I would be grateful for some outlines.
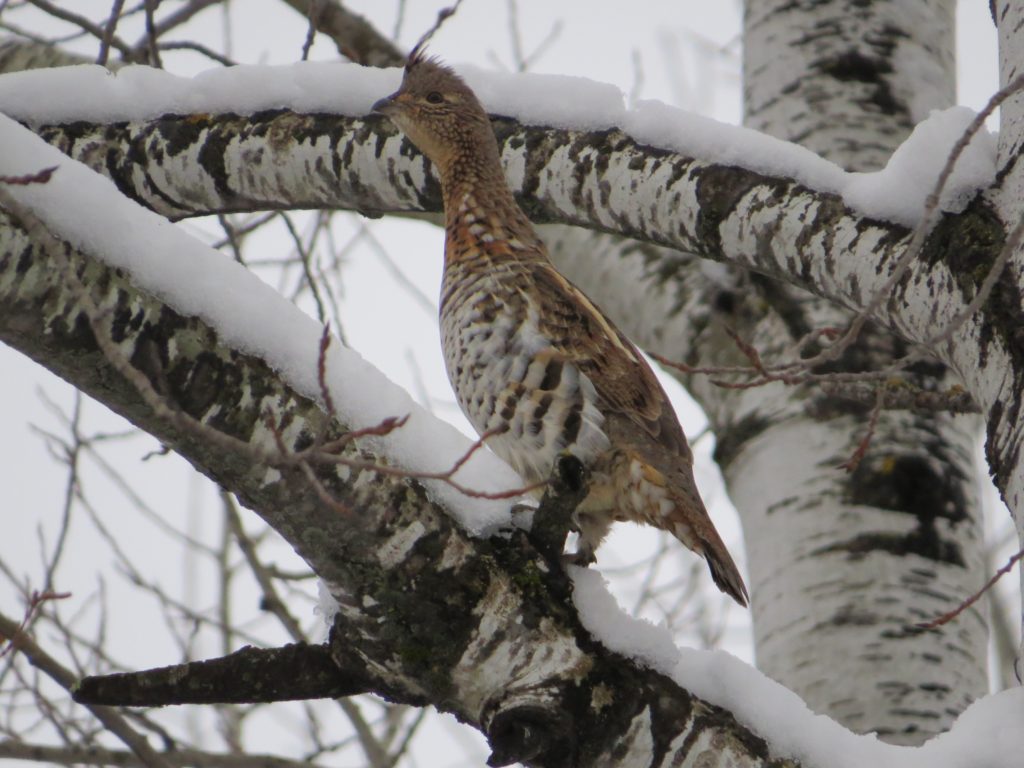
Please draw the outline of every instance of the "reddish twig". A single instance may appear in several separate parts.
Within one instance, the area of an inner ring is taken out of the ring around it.
[[[839,465],[838,469],[844,469],[849,473],[855,471],[866,454],[874,435],[880,415],[884,401],[884,388],[879,388],[876,397],[876,402],[871,412],[866,432],[851,457],[845,462]]]
[[[727,335],[731,338],[738,348],[751,362],[752,367],[761,374],[766,376],[768,375],[759,353],[755,347],[741,338],[738,333],[726,325],[724,329]]]
[[[318,382],[322,399],[327,413],[333,421],[336,417],[336,409],[328,387],[326,381],[326,355],[331,342],[330,323],[328,322],[324,324],[318,351],[317,372]]]
[[[942,615],[929,622],[915,624],[916,629],[926,630],[934,629],[951,621],[979,600],[998,580],[1011,571],[1018,561],[1024,558],[1024,547],[1013,555],[1006,564],[997,571],[985,584],[981,589],[969,597],[953,610]]]
[[[701,370],[680,362],[674,361],[655,352],[647,350],[647,354],[662,365],[686,374],[690,374],[699,372]]]
[[[58,166],[53,166],[33,173],[20,176],[0,176],[0,183],[19,186],[26,186],[34,184],[43,184],[49,182],[53,174],[58,168]]]
[[[33,591],[30,598],[21,622],[10,636],[6,637],[0,632],[0,641],[6,641],[8,645],[0,650],[0,659],[17,647],[17,638],[27,627],[35,613],[42,604],[48,601],[66,599],[71,597],[71,592],[60,593],[48,590],[43,592]]]
[[[349,508],[340,502],[331,495],[316,476],[308,462],[299,460],[297,464],[321,501],[343,516],[347,516],[352,512]],[[289,452],[278,424],[272,412],[268,409],[264,415],[264,421],[272,435],[279,454],[284,458],[294,458],[295,454]]]
[[[312,448],[290,454],[285,457],[289,463],[317,463],[340,464],[353,469],[371,471],[388,475],[406,477],[419,480],[433,480],[443,482],[467,497],[494,500],[508,499],[522,496],[547,485],[549,481],[545,480],[517,488],[496,492],[489,492],[472,489],[455,480],[454,476],[485,444],[486,440],[507,430],[507,427],[498,427],[486,432],[479,438],[447,469],[433,472],[413,470],[346,458],[329,453],[327,449],[348,440],[357,433],[350,433],[319,450]],[[362,430],[362,434],[375,434],[374,429],[384,430],[403,425],[408,417],[397,420],[386,420],[375,427]]]

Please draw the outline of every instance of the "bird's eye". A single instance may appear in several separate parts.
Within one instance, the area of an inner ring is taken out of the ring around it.
[[[441,104],[444,100],[442,94],[436,91],[432,91],[427,94],[426,99],[429,103],[436,104]]]

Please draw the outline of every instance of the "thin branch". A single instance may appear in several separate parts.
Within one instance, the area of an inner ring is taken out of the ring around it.
[[[1024,72],[992,96],[984,107],[974,118],[955,143],[925,203],[924,211],[912,234],[911,239],[888,279],[874,293],[865,307],[861,310],[850,324],[842,338],[822,351],[810,364],[814,365],[835,360],[851,345],[870,318],[876,315],[883,303],[888,300],[895,288],[918,255],[937,221],[940,213],[939,205],[940,197],[948,182],[957,161],[975,135],[983,126],[988,117],[1007,99],[1024,88]]]
[[[159,68],[163,67],[159,52],[158,39],[158,35],[154,18],[155,11],[159,0],[145,0],[146,46],[150,65]]]
[[[883,394],[883,390],[880,388],[876,397],[876,402],[870,414],[867,427],[864,435],[851,457],[839,466],[840,469],[844,469],[848,472],[854,472],[860,464],[866,454],[875,433],[880,415],[882,410]]]
[[[350,60],[365,66],[381,67],[400,66],[404,63],[405,57],[394,44],[362,16],[346,8],[337,0],[284,0],[294,9],[315,24],[316,32],[326,35],[333,41],[339,53]],[[314,4],[318,6],[315,17],[312,12]]]
[[[317,29],[317,17],[320,11],[321,0],[309,0],[307,15],[308,23],[306,37],[303,44],[301,52],[301,61],[307,61],[314,41]]]
[[[65,458],[68,468],[68,475],[65,486],[65,492],[57,541],[47,566],[44,581],[44,590],[48,591],[52,589],[57,568],[64,550],[70,525],[70,521],[79,482],[79,459],[83,443],[79,429],[81,416],[82,396],[80,390],[75,390],[75,399],[72,417],[69,422],[72,439],[71,445],[65,445]]]
[[[359,435],[380,434],[382,429],[389,431],[404,425],[405,418],[392,417],[366,430],[350,433],[329,444],[294,452],[268,450],[241,440],[201,422],[168,402],[157,390],[146,375],[132,364],[112,340],[107,330],[100,322],[103,315],[71,266],[61,244],[46,228],[38,218],[0,187],[0,204],[19,220],[32,239],[41,244],[65,276],[67,283],[82,306],[99,348],[114,369],[132,385],[156,417],[182,430],[198,436],[213,446],[248,457],[252,461],[276,468],[291,466],[298,467],[310,480],[317,492],[326,492],[309,467],[309,463],[337,464],[360,470],[414,479],[441,481],[468,497],[495,500],[516,498],[546,485],[546,481],[498,492],[488,492],[470,488],[457,481],[453,477],[493,433],[487,433],[472,444],[450,469],[439,471],[418,471],[337,455],[334,451]],[[329,496],[322,499],[328,503]]]
[[[246,533],[237,507],[231,494],[222,489],[221,498],[229,528],[253,576],[260,587],[263,597],[262,603],[279,621],[294,641],[299,642],[308,640],[297,620],[288,612],[285,602],[280,596],[273,582],[273,576],[258,556],[255,543]]]
[[[429,41],[445,22],[457,12],[463,0],[457,0],[454,4],[439,11],[435,22],[419,39],[410,52],[408,56],[409,61],[413,60],[422,53],[426,45]]]
[[[76,25],[89,34],[93,35],[98,40],[102,42],[107,35],[106,29],[95,24],[85,17],[62,8],[46,0],[27,0],[34,6],[44,11],[52,16]],[[129,45],[115,35],[110,34],[110,44],[129,57],[132,49]]]
[[[48,654],[29,637],[21,631],[17,623],[0,614],[0,633],[10,638],[16,649],[28,660],[31,665],[45,674],[66,690],[71,691],[77,681],[77,675],[60,664]],[[85,705],[92,713],[111,733],[117,737],[136,754],[143,764],[152,768],[173,768],[173,766],[151,747],[143,736],[134,730],[121,715],[111,708],[103,706]]]
[[[320,392],[326,411],[332,420],[336,418],[337,412],[327,382],[326,365],[327,367],[327,354],[330,344],[332,336],[329,323],[325,323],[323,329],[318,351],[317,368],[317,375]]]
[[[316,305],[318,318],[321,324],[326,323],[326,314],[323,302],[318,289],[316,279],[313,274],[310,265],[312,258],[310,252],[313,246],[319,226],[315,228],[309,247],[305,246],[299,233],[295,227],[289,215],[285,213],[279,214],[295,244],[297,253],[301,262],[306,283],[310,289]]]
[[[1012,256],[1016,254],[1024,237],[1024,214],[1022,214],[1003,247],[1000,253],[986,275],[976,294],[965,308],[941,331],[926,341],[924,347],[933,350],[939,345],[948,341],[952,336],[988,299],[995,285]]]
[[[47,590],[42,592],[34,591],[31,594],[21,621],[12,631],[0,627],[0,641],[7,644],[0,651],[0,658],[10,653],[17,647],[16,643],[19,636],[22,635],[31,622],[33,617],[43,604],[48,601],[65,599],[70,597],[72,593],[58,593]]]
[[[225,56],[202,44],[190,41],[171,41],[167,42],[159,42],[156,48],[160,51],[175,50],[190,50],[202,54],[202,55],[227,67],[237,66],[237,62]]]
[[[958,616],[975,603],[1005,575],[1011,571],[1018,561],[1024,559],[1024,547],[1012,555],[1007,563],[1002,567],[984,584],[982,588],[962,602],[953,610],[943,614],[929,622],[915,624],[916,629],[926,630],[933,629],[948,623]]]
[[[99,66],[106,66],[109,56],[109,52],[116,28],[121,16],[125,0],[114,0],[109,18],[100,41],[100,46],[96,61]]]
[[[13,759],[38,762],[54,765],[92,765],[113,766],[119,768],[142,768],[149,764],[130,751],[109,749],[97,746],[79,746],[73,745],[55,746],[10,740],[0,740],[0,759]],[[302,760],[290,760],[272,755],[255,753],[235,754],[216,753],[178,747],[162,754],[164,761],[173,768],[252,768],[318,768],[318,764]]]

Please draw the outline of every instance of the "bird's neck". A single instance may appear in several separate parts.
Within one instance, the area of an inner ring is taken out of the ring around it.
[[[446,224],[446,264],[456,260],[463,254],[483,250],[499,255],[503,252],[537,251],[540,242],[531,223],[519,206],[509,188],[495,150],[494,157],[468,156],[454,158],[440,167]],[[461,246],[457,249],[451,246],[457,243]]]

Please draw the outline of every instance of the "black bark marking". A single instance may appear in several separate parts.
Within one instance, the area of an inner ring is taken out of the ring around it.
[[[883,57],[869,57],[857,50],[849,50],[821,62],[819,68],[825,74],[841,82],[853,81],[873,86],[868,101],[879,112],[886,115],[907,114],[907,107],[896,98],[886,77],[893,73],[889,58]],[[906,37],[906,35],[896,30],[892,30],[899,36]]]
[[[235,131],[225,129],[224,121],[238,119],[233,115],[224,115],[218,122],[218,130],[211,130],[199,150],[198,159],[200,165],[213,181],[218,192],[227,200],[233,200],[236,196],[228,182],[228,176],[225,161],[225,152],[232,139],[237,135],[237,129],[242,127],[237,125]]]
[[[701,253],[719,259],[724,249],[719,229],[722,223],[733,215],[738,204],[751,190],[762,185],[770,187],[780,199],[790,191],[791,184],[787,181],[767,177],[736,167],[712,165],[695,168],[696,184],[696,195],[699,205],[696,227],[696,237],[702,248]],[[760,238],[759,255],[769,248],[770,237]]]
[[[947,470],[955,464],[949,461],[940,462],[914,456],[874,457],[869,455],[848,478],[844,502],[906,513],[917,519],[916,529],[904,535],[889,533],[869,533],[823,548],[817,552],[846,552],[853,557],[875,551],[884,551],[896,555],[915,554],[928,559],[966,567],[959,542],[940,533],[936,524],[939,519],[947,520],[954,527],[968,520],[967,506],[968,501],[962,488],[969,478],[939,473],[936,468],[942,467]]]
[[[167,114],[158,119],[154,125],[155,133],[163,139],[165,149],[170,157],[174,157],[193,148],[199,142],[203,132],[209,129],[212,121],[210,116],[200,114],[187,116],[171,114]],[[218,116],[222,119],[226,116]]]
[[[773,423],[770,419],[754,415],[748,415],[737,421],[722,426],[720,431],[716,433],[716,446],[713,453],[714,460],[724,472],[737,457],[749,441],[757,437]]]

